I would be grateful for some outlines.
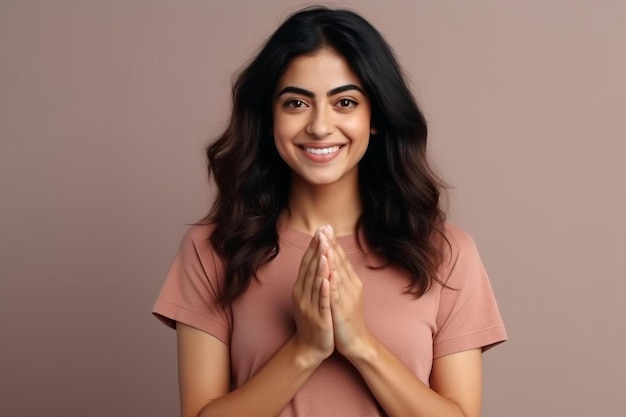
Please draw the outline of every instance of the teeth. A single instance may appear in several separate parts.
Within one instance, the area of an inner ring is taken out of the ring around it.
[[[304,148],[306,152],[307,152],[318,155],[324,155],[333,153],[339,150],[340,146],[332,146],[334,147],[322,148]]]

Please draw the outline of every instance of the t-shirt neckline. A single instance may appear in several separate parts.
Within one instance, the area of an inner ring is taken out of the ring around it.
[[[280,240],[295,247],[303,250],[307,250],[313,236],[287,225],[282,227],[279,231],[280,236]],[[336,237],[336,239],[346,253],[361,250],[355,233],[351,233],[353,234]]]

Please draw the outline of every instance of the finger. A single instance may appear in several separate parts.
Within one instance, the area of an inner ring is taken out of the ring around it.
[[[334,277],[335,283],[335,287],[337,291],[345,291],[345,280],[342,278],[343,270],[337,267],[336,252],[331,249],[328,255],[329,264],[329,268]]]
[[[330,288],[330,283],[328,279],[324,278],[321,285],[319,293],[320,293],[319,302],[319,308],[321,316],[326,318],[330,318],[331,314]]]
[[[330,274],[329,285],[329,289],[330,303],[334,306],[338,306],[341,302],[341,296],[339,290],[339,283],[340,279],[338,275],[337,271],[332,271]]]
[[[317,250],[319,243],[320,232],[316,232],[311,239],[308,246],[303,258],[304,261],[308,263],[313,259],[315,251]]]
[[[307,272],[315,259],[317,253],[319,249],[319,233],[316,233],[311,240],[305,252],[301,261],[296,282],[294,285],[298,290],[302,292]]]
[[[311,291],[311,300],[314,306],[319,302],[319,290],[322,284],[323,279],[328,278],[329,274],[329,264],[328,260],[329,244],[327,238],[320,232],[319,240],[320,240],[317,256],[319,256],[318,265],[314,279],[312,282]]]
[[[343,281],[343,285],[354,284],[359,280],[343,248],[339,242],[334,237],[330,239],[330,243],[331,249],[333,253],[332,262],[333,267],[338,270],[340,274],[344,277]]]
[[[340,263],[344,262],[345,254],[341,246],[335,237],[334,232],[331,226],[327,225],[322,228],[322,233],[328,240],[330,248],[336,251],[338,256],[337,255],[336,260]]]
[[[321,297],[321,289],[323,285],[324,280],[328,277],[329,273],[328,268],[328,261],[326,255],[322,254],[319,260],[315,278],[311,293],[311,304],[314,306],[319,306]]]
[[[308,297],[311,301],[314,290],[318,288],[321,284],[321,280],[323,277],[318,278],[318,274],[320,273],[320,264],[321,256],[325,254],[328,250],[328,243],[326,238],[320,235],[317,249],[314,254],[314,256],[308,267],[303,280],[302,289],[302,297]],[[328,271],[327,262],[325,258],[324,271]]]
[[[336,271],[338,268],[336,258],[335,251],[331,243],[328,253],[329,270],[332,271]]]

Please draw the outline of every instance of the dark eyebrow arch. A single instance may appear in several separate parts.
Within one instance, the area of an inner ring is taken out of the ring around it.
[[[311,98],[315,96],[313,92],[298,87],[292,86],[288,86],[284,88],[277,94],[277,98],[286,93],[293,93],[305,96]]]
[[[310,98],[314,98],[315,94],[308,90],[293,86],[287,86],[280,91],[277,95],[277,98],[286,93],[293,93],[302,95]],[[347,91],[354,90],[358,91],[365,95],[363,89],[356,85],[352,84],[349,84],[337,87],[329,91],[327,94],[328,97]]]
[[[364,95],[365,95],[365,93],[362,88],[356,85],[352,84],[348,84],[346,85],[337,87],[331,90],[327,93],[327,96],[331,96],[347,91],[354,90],[358,91]]]

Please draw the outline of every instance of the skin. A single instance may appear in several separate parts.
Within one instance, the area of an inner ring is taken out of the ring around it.
[[[387,414],[393,416],[480,417],[482,376],[481,353],[479,348],[434,359],[429,389],[369,332],[363,317],[362,284],[335,236],[352,233],[361,210],[358,188],[358,163],[364,154],[374,129],[370,126],[371,108],[360,81],[343,58],[332,50],[322,50],[314,54],[294,59],[279,82],[273,107],[275,144],[280,154],[293,171],[293,178],[289,204],[290,215],[285,217],[292,227],[311,234],[311,242],[302,259],[292,293],[296,332],[252,378],[236,390],[229,392],[229,350],[221,341],[206,333],[180,323],[177,328],[179,379],[182,416],[277,416],[319,365],[336,350],[353,364]],[[329,162],[310,159],[303,148],[330,148],[341,146]]]
[[[359,79],[348,66],[344,59],[332,51],[324,50],[312,55],[301,56],[293,60],[281,78],[277,87],[278,93],[273,106],[274,122],[274,141],[277,149],[282,158],[292,170],[297,186],[316,187],[323,185],[332,185],[348,188],[355,184],[358,177],[358,163],[364,155],[369,143],[371,111],[369,101],[364,92]],[[320,163],[310,160],[304,147],[319,148],[329,147],[334,145],[340,147],[332,161]]]
[[[370,126],[371,106],[360,80],[342,57],[330,50],[322,50],[314,54],[300,57],[293,60],[277,85],[277,95],[273,107],[274,142],[279,153],[293,172],[289,206],[292,216],[290,220],[291,226],[313,235],[320,226],[329,222],[340,235],[352,233],[361,211],[360,197],[358,191],[358,164],[367,150],[371,134],[376,130]],[[340,148],[332,161],[322,163],[311,161],[302,147],[323,148],[338,144]],[[300,94],[295,89],[303,90]]]

